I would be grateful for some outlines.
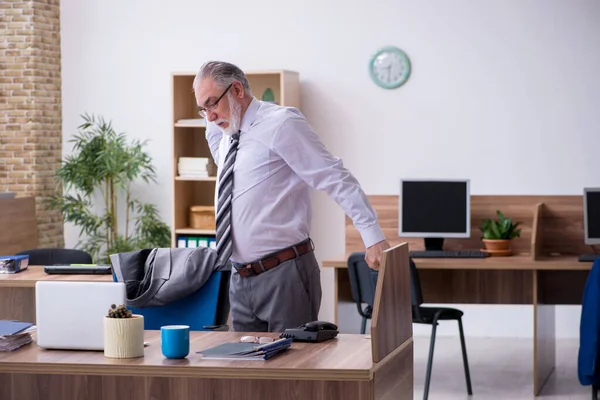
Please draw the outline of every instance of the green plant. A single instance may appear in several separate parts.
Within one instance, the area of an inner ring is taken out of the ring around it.
[[[483,233],[483,239],[495,240],[506,239],[510,240],[516,237],[520,237],[521,229],[517,227],[522,223],[520,222],[513,223],[510,218],[505,218],[503,214],[497,209],[497,220],[487,219],[483,220],[482,223],[481,229]]]
[[[132,198],[132,185],[139,179],[147,183],[156,179],[150,156],[144,150],[145,143],[135,140],[128,144],[125,134],[115,132],[110,121],[85,114],[82,117],[85,122],[78,127],[79,131],[70,142],[74,143],[73,153],[65,157],[56,173],[58,191],[50,197],[48,207],[61,209],[64,221],[73,223],[81,228],[80,240],[77,246],[91,254],[95,262],[110,263],[110,254],[145,248],[170,247],[170,228],[160,220],[157,208],[152,204],[142,202]],[[103,207],[102,213],[95,214],[94,199],[99,200]],[[124,215],[119,215],[119,210],[123,210]]]
[[[110,309],[109,309],[107,317],[112,318],[132,318],[132,311],[128,309],[127,308],[124,304],[117,306],[114,304],[112,304]]]

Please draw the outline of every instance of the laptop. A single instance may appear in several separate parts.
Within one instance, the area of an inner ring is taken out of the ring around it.
[[[120,305],[125,303],[126,295],[125,285],[121,282],[37,281],[35,286],[36,304],[36,319],[37,343],[41,348],[52,349],[85,350],[104,350],[103,320],[112,304]]]

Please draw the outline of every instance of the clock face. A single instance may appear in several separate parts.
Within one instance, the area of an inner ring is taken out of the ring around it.
[[[382,88],[391,89],[399,87],[405,83],[409,76],[411,68],[409,59],[403,51],[395,47],[386,47],[376,52],[371,59],[369,65],[369,72],[373,81]]]

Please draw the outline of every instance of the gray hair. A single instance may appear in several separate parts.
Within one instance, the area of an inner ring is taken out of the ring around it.
[[[193,91],[201,79],[210,78],[218,85],[224,89],[235,81],[239,81],[243,86],[246,96],[252,96],[252,93],[249,82],[244,73],[240,68],[233,64],[219,61],[208,61],[202,65],[195,78],[193,84]]]

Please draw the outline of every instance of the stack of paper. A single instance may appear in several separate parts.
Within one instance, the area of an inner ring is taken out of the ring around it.
[[[283,338],[273,342],[260,345],[252,343],[227,343],[197,352],[197,353],[201,354],[203,359],[216,359],[239,360],[266,360],[289,348],[293,340],[292,338]]]
[[[178,172],[180,177],[187,177],[192,178],[207,177],[209,176],[207,166],[208,168],[209,159],[205,157],[180,157],[178,163]]]
[[[33,340],[31,334],[36,328],[32,323],[4,320],[0,320],[0,351],[12,351],[17,349],[24,345],[31,343]]]

